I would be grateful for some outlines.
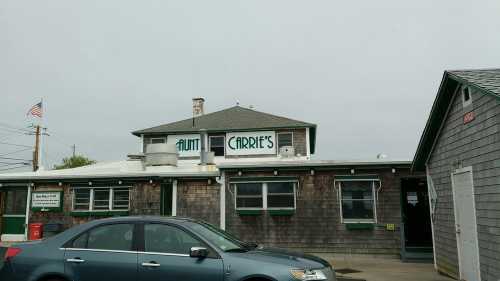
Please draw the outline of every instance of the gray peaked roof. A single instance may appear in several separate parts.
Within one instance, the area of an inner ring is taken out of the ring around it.
[[[496,95],[500,96],[500,69],[481,69],[479,70],[463,70],[447,71],[454,79],[464,83],[472,85],[477,87],[486,92]]]
[[[300,121],[274,115],[239,106],[235,106],[226,109],[179,121],[132,132],[135,136],[146,135],[175,134],[198,133],[202,128],[210,132],[245,131],[254,130],[269,130],[291,128],[310,128],[311,148],[311,153],[314,153],[316,126],[315,124]]]
[[[455,93],[456,87],[462,84],[478,89],[481,93],[491,95],[500,99],[500,69],[479,69],[477,70],[461,70],[445,71],[443,76],[442,81],[425,127],[415,154],[412,166],[412,170],[417,171],[417,170],[424,171],[427,158],[432,151],[432,146],[437,135],[441,124],[446,117],[446,113],[448,106],[452,101]]]

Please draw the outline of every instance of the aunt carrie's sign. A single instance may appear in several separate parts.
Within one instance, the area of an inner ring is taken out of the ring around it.
[[[274,131],[259,131],[257,132],[232,132],[226,134],[226,155],[251,155],[272,154],[276,154],[276,135]]]
[[[226,155],[231,155],[235,156],[240,155],[255,155],[276,154],[276,135],[274,131],[258,131],[254,132],[234,132],[226,133],[225,139]],[[201,145],[200,134],[187,134],[185,135],[170,135],[166,138],[168,143],[175,142],[180,157],[196,157],[200,155]],[[209,150],[209,146],[207,146],[207,150]]]
[[[200,136],[199,134],[190,134],[186,135],[169,135],[166,141],[170,143],[175,141],[179,155],[181,157],[199,156],[201,147]]]

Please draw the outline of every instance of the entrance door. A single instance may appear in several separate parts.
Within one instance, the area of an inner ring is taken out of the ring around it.
[[[161,185],[161,201],[160,208],[161,206],[160,214],[163,216],[172,216],[172,201],[173,185],[170,183],[165,183]]]
[[[473,182],[472,167],[465,168],[456,170],[452,175],[452,184],[454,204],[457,242],[460,276],[461,280],[473,281],[480,280],[479,256],[477,230]]]
[[[11,189],[4,192],[4,211],[2,217],[2,235],[11,235],[15,236],[24,235],[25,231],[25,221],[27,198],[27,188],[21,189]]]
[[[402,241],[404,241],[402,252],[402,256],[403,260],[419,260],[432,261],[433,246],[430,213],[427,186],[425,178],[408,178],[402,180],[401,187],[401,196],[402,220],[404,229],[402,229]]]

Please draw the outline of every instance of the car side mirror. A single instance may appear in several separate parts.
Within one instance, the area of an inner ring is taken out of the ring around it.
[[[208,249],[203,247],[192,247],[190,250],[190,257],[199,258],[206,258],[208,255]]]

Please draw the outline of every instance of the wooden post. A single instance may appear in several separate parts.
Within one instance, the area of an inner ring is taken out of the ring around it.
[[[33,171],[37,171],[39,167],[39,159],[40,141],[40,129],[41,131],[40,125],[38,125],[36,126],[35,139],[35,147],[33,157]]]

